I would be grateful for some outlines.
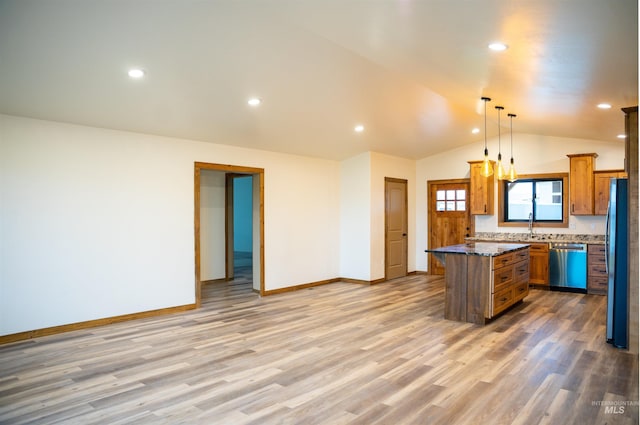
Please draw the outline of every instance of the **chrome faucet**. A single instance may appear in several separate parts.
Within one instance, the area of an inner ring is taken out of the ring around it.
[[[529,233],[529,238],[532,238],[533,234],[533,216],[532,211],[529,215],[528,229]]]

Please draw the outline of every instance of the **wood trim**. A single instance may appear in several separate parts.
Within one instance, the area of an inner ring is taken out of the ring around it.
[[[108,325],[121,322],[153,317],[176,313],[199,308],[199,306],[195,303],[185,305],[123,315],[51,327],[0,336],[0,345],[40,337],[78,330]],[[335,278],[303,284],[267,291],[264,290],[264,284],[261,285],[260,295],[265,296],[278,294],[338,282],[368,285],[378,284],[386,281],[384,278],[371,281],[345,278]],[[201,281],[200,284],[204,284],[224,282],[226,279],[215,279],[213,280]],[[413,271],[408,273],[408,275],[426,275],[426,272]]]
[[[386,279],[384,278],[373,280],[372,281],[356,279],[346,278],[338,278],[338,281],[343,281],[341,282],[349,283],[367,285],[372,285],[381,283],[386,281]],[[412,273],[408,273],[408,276],[409,275],[416,272],[410,272]]]
[[[225,175],[225,279],[230,280],[234,278],[234,201],[234,182],[235,174],[227,173]]]
[[[200,207],[201,189],[200,191],[201,183],[201,169],[196,162],[194,166],[194,254],[195,274],[194,272],[195,280],[195,304],[196,308],[200,308],[201,304],[201,275],[200,271],[201,269],[200,246]]]
[[[12,334],[0,336],[0,345],[34,338],[78,330],[102,326],[127,321],[164,315],[196,309],[196,303],[179,306],[159,309],[104,318],[45,328],[28,331]]]
[[[533,228],[538,228],[542,227],[547,228],[568,228],[569,224],[568,204],[569,204],[569,173],[545,173],[543,174],[530,174],[518,176],[518,180],[523,179],[541,179],[546,178],[563,180],[563,222],[559,223],[533,223]],[[527,228],[529,223],[523,222],[504,222],[504,185],[507,180],[498,181],[498,227],[514,227]]]
[[[278,294],[283,293],[290,292],[302,289],[306,289],[312,287],[333,283],[340,281],[342,279],[336,278],[332,278],[334,279],[330,279],[313,282],[286,287],[267,291],[261,291],[261,295],[265,296]]]
[[[265,236],[264,203],[264,170],[256,174],[259,180],[259,196],[260,230],[260,250],[259,254],[260,260],[260,294],[263,295],[265,294],[265,242],[264,234]]]
[[[591,156],[595,158],[599,157],[597,153],[581,153],[579,154],[567,154],[566,156],[570,158],[574,157],[578,157]],[[520,179],[520,176],[519,177]]]
[[[260,215],[260,278],[260,294],[265,295],[265,271],[264,262],[265,262],[264,249],[264,169],[260,168],[211,163],[198,162],[194,162],[194,216],[195,276],[195,286],[196,308],[199,308],[201,304],[201,292],[200,267],[201,263],[200,252],[200,182],[201,170],[205,170],[222,171],[226,173],[252,175],[259,179],[260,201],[259,209]]]

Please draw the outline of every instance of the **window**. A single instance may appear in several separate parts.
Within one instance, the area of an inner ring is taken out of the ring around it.
[[[466,190],[437,190],[436,195],[436,211],[466,211]]]
[[[545,175],[535,175],[523,176],[514,182],[504,181],[499,182],[499,210],[500,218],[498,226],[527,227],[531,216],[535,227],[568,227],[567,206],[568,176],[564,174],[547,174]]]

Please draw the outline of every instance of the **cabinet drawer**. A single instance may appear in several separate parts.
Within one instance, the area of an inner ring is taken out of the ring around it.
[[[525,250],[520,250],[513,253],[513,261],[516,263],[520,261],[527,260],[529,259],[529,250],[527,249],[523,249]]]
[[[529,291],[529,287],[528,282],[522,282],[515,285],[513,290],[514,292],[514,301],[518,301],[524,298],[528,295]]]
[[[604,263],[600,264],[595,264],[589,263],[588,266],[588,275],[591,276],[596,276],[600,277],[601,276],[606,277],[607,273],[606,268]]]
[[[529,262],[530,261],[526,260],[515,264],[514,269],[515,278],[513,279],[517,282],[526,281],[528,282],[529,278]]]
[[[588,276],[588,293],[593,294],[600,294],[604,295],[607,294],[608,284],[608,277],[604,276]]]
[[[593,255],[589,254],[588,257],[588,264],[593,265],[600,265],[604,266],[605,264],[605,259],[604,255]]]
[[[493,292],[495,293],[501,291],[505,286],[509,285],[513,282],[514,278],[514,267],[505,267],[494,271],[494,285]]]
[[[604,255],[605,253],[605,245],[600,244],[596,245],[592,244],[588,244],[588,254],[591,255],[593,254],[598,255]]]
[[[494,270],[499,268],[502,267],[512,264],[514,260],[513,253],[508,253],[499,256],[493,257],[493,268]]]
[[[533,243],[535,244],[531,244],[529,249],[530,249],[531,252],[545,253],[548,252],[548,244],[537,244]]]
[[[513,303],[513,286],[509,285],[509,286],[498,292],[494,293],[493,304],[493,315],[495,315],[502,311],[508,307]]]

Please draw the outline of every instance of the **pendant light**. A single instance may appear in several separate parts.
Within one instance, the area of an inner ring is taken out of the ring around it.
[[[485,177],[490,177],[493,173],[493,167],[489,158],[488,150],[487,145],[487,113],[486,106],[488,101],[491,101],[491,99],[487,97],[481,97],[481,100],[484,101],[484,137],[485,141],[484,154],[484,159],[481,170],[481,175]]]
[[[513,155],[513,136],[512,125],[513,119],[517,115],[510,113],[508,115],[510,118],[510,123],[511,145],[511,152],[510,165],[509,170],[507,176],[508,181],[512,182],[516,181],[518,177],[515,169]]]
[[[495,109],[498,110],[498,137],[499,147],[498,158],[496,166],[496,176],[498,180],[503,180],[506,174],[504,168],[502,164],[501,147],[501,133],[500,118],[500,114],[504,107],[500,106],[495,106]]]

